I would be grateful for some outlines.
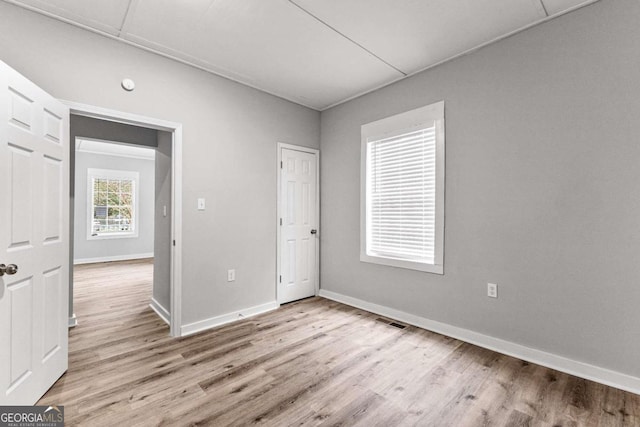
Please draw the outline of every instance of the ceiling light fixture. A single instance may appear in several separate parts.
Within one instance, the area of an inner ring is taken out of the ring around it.
[[[134,90],[135,88],[135,82],[132,80],[128,78],[124,78],[126,79],[123,79],[121,85],[123,89],[130,92]]]

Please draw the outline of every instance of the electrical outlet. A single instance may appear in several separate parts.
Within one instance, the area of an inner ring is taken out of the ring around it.
[[[227,278],[228,282],[232,282],[235,281],[235,269],[232,269],[228,270],[228,276]]]
[[[493,298],[498,298],[498,285],[493,283],[488,283],[487,286],[487,296]]]

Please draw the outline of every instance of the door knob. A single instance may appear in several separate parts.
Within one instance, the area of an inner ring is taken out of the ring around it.
[[[9,275],[13,275],[17,273],[18,269],[18,266],[14,264],[10,264],[7,266],[4,264],[0,264],[0,276],[2,276],[5,274]]]
[[[309,232],[314,235],[317,234],[317,230],[315,229],[313,229]]]

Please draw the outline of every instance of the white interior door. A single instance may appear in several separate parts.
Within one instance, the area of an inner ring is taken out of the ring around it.
[[[5,64],[0,61],[0,182],[3,186],[0,201],[0,265],[0,304],[0,405],[33,405],[67,369],[68,347],[67,315],[69,284],[69,146],[69,111],[66,107]]]
[[[318,176],[318,155],[314,152],[309,152],[286,148],[281,148],[281,171],[279,195],[281,220],[280,231],[280,274],[278,286],[278,303],[284,303],[316,295],[318,275],[318,262],[317,258],[318,244],[318,200],[317,196]]]

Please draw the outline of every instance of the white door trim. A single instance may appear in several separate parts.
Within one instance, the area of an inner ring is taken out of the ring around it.
[[[70,110],[71,114],[160,130],[172,133],[172,183],[171,187],[172,207],[172,239],[174,243],[171,252],[171,275],[170,280],[171,294],[170,311],[171,309],[170,330],[171,336],[177,337],[181,335],[182,319],[181,315],[182,273],[182,124],[133,114],[69,101],[61,100]]]
[[[282,251],[281,234],[281,229],[280,220],[283,214],[281,211],[281,181],[282,175],[281,171],[282,155],[282,150],[285,149],[293,150],[307,153],[314,154],[316,159],[316,217],[318,221],[318,237],[316,240],[316,260],[315,295],[319,295],[320,283],[320,241],[319,237],[321,233],[320,220],[320,151],[317,149],[278,142],[277,145],[277,161],[276,165],[277,175],[277,216],[276,220],[277,234],[277,250],[275,287],[276,289],[276,301],[281,304],[279,292],[279,282],[281,275],[281,255]]]

